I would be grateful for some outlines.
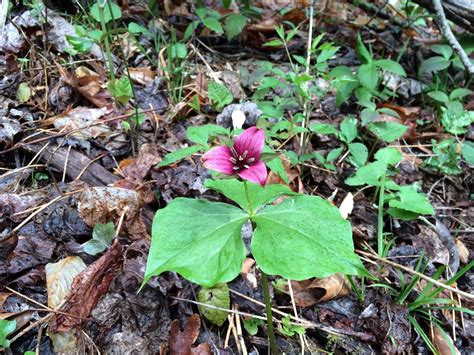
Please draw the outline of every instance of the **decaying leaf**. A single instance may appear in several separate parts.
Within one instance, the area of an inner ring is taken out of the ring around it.
[[[454,355],[461,354],[458,349],[454,346],[453,341],[447,333],[443,333],[437,326],[432,326],[432,332],[430,332],[430,336],[434,346],[435,346],[438,351],[438,353],[443,355],[446,354],[450,354]]]
[[[230,309],[230,296],[229,289],[226,283],[220,283],[211,288],[201,288],[197,296],[198,301],[205,304],[221,308]],[[217,325],[220,326],[224,323],[227,318],[228,312],[203,306],[199,306],[202,313],[208,320]]]
[[[203,343],[193,349],[192,346],[199,334],[201,320],[198,314],[193,314],[187,321],[182,332],[180,331],[179,320],[174,320],[171,325],[170,331],[169,346],[170,354],[191,355],[211,355],[211,350],[208,343]]]
[[[59,309],[62,313],[57,315],[51,323],[49,328],[51,332],[66,332],[82,324],[84,320],[88,317],[91,311],[96,305],[100,296],[106,293],[111,281],[115,276],[117,270],[122,262],[122,246],[116,241],[101,257],[75,277],[71,287],[71,291],[64,304]],[[70,317],[63,313],[73,314],[77,317]]]
[[[111,110],[106,108],[96,108],[98,109],[83,107],[77,107],[53,118],[53,125],[62,132],[66,132],[75,131],[70,135],[80,140],[86,140],[91,138],[95,138],[102,135],[106,135],[110,133],[110,128],[104,124],[97,124],[101,117],[111,112]]]
[[[458,250],[460,260],[463,264],[467,264],[469,261],[469,256],[470,254],[468,249],[464,243],[459,239],[456,239],[455,242],[456,246]]]
[[[28,209],[34,206],[39,202],[40,196],[36,195],[27,195],[9,194],[7,193],[0,195],[0,216],[4,217],[8,217],[13,222],[17,223],[27,217],[27,214],[19,215],[17,214]]]
[[[140,67],[138,68],[129,68],[130,76],[133,81],[137,83],[145,86],[149,84],[154,80],[155,74],[151,68],[149,67]]]
[[[328,301],[348,295],[350,292],[350,286],[344,274],[338,273],[326,278],[300,281],[291,281],[295,302],[297,306],[304,307],[309,307],[319,303]],[[286,285],[284,288],[288,294],[290,289]]]
[[[69,295],[74,278],[87,267],[81,258],[77,256],[69,256],[55,263],[48,263],[45,268],[46,274],[48,297],[48,306],[53,309],[57,309],[68,295]],[[73,352],[77,347],[77,337],[75,329],[70,331],[58,333],[48,332],[49,337],[51,338],[55,352]]]
[[[105,224],[111,221],[118,221],[123,212],[125,214],[122,227],[128,234],[130,238],[134,240],[145,238],[149,238],[145,225],[141,217],[141,210],[142,202],[137,192],[127,189],[111,187],[94,187],[85,190],[81,195],[78,206],[78,210],[85,223],[92,227],[97,223]]]

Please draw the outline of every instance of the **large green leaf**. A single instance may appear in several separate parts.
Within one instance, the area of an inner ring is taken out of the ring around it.
[[[195,199],[177,198],[170,203],[166,208],[159,210],[154,217],[152,229],[152,241],[144,279],[145,284],[151,277],[166,271],[173,271],[177,272],[187,279],[202,286],[211,287],[217,283],[231,281],[239,274],[246,254],[244,245],[241,236],[242,225],[250,218],[244,211],[232,205]]]
[[[360,260],[354,253],[351,228],[350,223],[342,218],[337,208],[331,205],[328,201],[316,196],[298,196],[287,199],[278,205],[267,206],[255,215],[252,219],[256,226],[251,244],[252,253],[259,267],[266,273],[272,275],[277,275],[294,280],[301,280],[313,277],[325,277],[334,273],[341,272],[346,274],[357,275],[365,274],[365,270]]]
[[[192,126],[187,129],[186,137],[191,141],[200,145],[204,146],[208,146],[209,138],[214,136],[221,135],[225,135],[229,134],[229,130],[223,127],[213,124],[208,124],[206,125],[196,126]]]
[[[205,147],[198,145],[195,145],[177,150],[166,155],[162,161],[158,164],[159,167],[163,167],[172,164],[193,154],[196,153],[201,150],[205,149]]]
[[[406,73],[403,68],[399,63],[392,60],[386,59],[382,59],[374,61],[374,65],[386,71],[406,77]]]
[[[408,127],[402,124],[394,122],[373,122],[368,125],[369,130],[379,138],[387,142],[392,142],[399,138],[403,136],[406,131]]]
[[[243,209],[249,212],[250,207],[255,212],[264,205],[271,202],[281,195],[291,195],[296,193],[291,191],[289,187],[281,184],[270,184],[263,187],[258,184],[247,182],[243,182],[235,179],[222,179],[220,180],[206,180],[205,186],[219,192],[235,202]],[[247,184],[247,190],[250,201],[247,201],[245,189],[245,183]]]

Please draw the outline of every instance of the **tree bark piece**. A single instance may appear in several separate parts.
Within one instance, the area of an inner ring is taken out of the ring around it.
[[[64,169],[66,158],[67,160],[66,175],[72,180],[76,179],[85,167],[86,169],[79,179],[91,186],[105,186],[113,183],[119,179],[119,177],[113,174],[103,167],[98,163],[94,162],[89,158],[83,154],[71,148],[68,158],[68,148],[59,147],[56,145],[51,144],[45,148],[41,154],[40,160],[44,162],[48,162],[50,166],[59,171],[62,172]],[[21,147],[28,152],[37,153],[44,147],[44,144],[26,144]]]
[[[470,0],[442,0],[442,6],[446,15],[446,18],[459,26],[472,33],[474,33],[474,3]],[[414,2],[432,12],[435,12],[435,8],[434,1],[430,0],[414,0]]]

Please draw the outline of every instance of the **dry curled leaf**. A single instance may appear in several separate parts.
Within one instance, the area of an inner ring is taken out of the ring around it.
[[[315,279],[300,281],[291,281],[295,302],[297,306],[304,307],[309,307],[319,303],[328,301],[348,295],[350,291],[350,286],[344,274],[338,273],[322,279]],[[289,293],[288,285],[286,287]]]
[[[452,340],[448,334],[443,334],[441,330],[436,326],[432,327],[433,332],[430,332],[430,336],[434,345],[438,351],[438,353],[443,355],[446,354],[451,354],[455,355],[460,354],[459,350],[454,346]],[[454,354],[453,352],[454,349]]]
[[[50,323],[50,332],[65,332],[81,325],[96,305],[100,296],[106,293],[108,288],[118,269],[122,263],[122,247],[116,240],[109,249],[97,260],[76,276],[73,281],[70,293],[65,302],[59,309],[62,313],[56,315],[56,318]],[[68,316],[64,313],[75,315],[75,317]]]
[[[211,350],[208,343],[203,343],[193,349],[192,346],[199,334],[201,321],[199,315],[195,314],[189,318],[184,326],[183,331],[180,330],[179,321],[176,319],[172,322],[170,330],[169,346],[170,354],[189,355],[211,355]]]
[[[124,231],[128,233],[131,239],[136,240],[144,238],[149,238],[145,225],[141,217],[141,212],[142,202],[138,193],[132,190],[122,188],[110,187],[94,187],[85,190],[81,195],[78,206],[78,210],[81,217],[85,223],[92,227],[97,223],[105,224],[111,221],[118,221],[123,212],[125,213],[122,228]]]
[[[45,268],[46,274],[48,297],[48,306],[53,309],[57,309],[61,305],[63,301],[69,294],[75,277],[87,267],[81,258],[77,256],[70,256],[53,263],[48,263]],[[52,341],[55,352],[74,352],[77,348],[77,343],[78,339],[75,330],[58,333],[47,332]]]

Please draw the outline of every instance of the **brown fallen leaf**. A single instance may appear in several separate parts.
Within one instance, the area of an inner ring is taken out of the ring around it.
[[[469,261],[469,257],[470,253],[468,248],[466,246],[460,239],[456,239],[455,242],[457,249],[459,254],[460,260],[463,264],[467,264]]]
[[[201,321],[199,315],[195,314],[189,318],[184,326],[183,331],[180,331],[179,320],[175,319],[171,324],[169,342],[169,350],[170,354],[183,355],[211,355],[211,350],[208,343],[203,343],[194,348],[191,347],[199,335],[200,325]]]
[[[319,303],[328,301],[350,294],[350,286],[344,274],[338,273],[322,279],[313,279],[301,281],[291,281],[295,302],[297,306],[304,307],[309,307]],[[285,288],[289,294],[288,286],[285,286]]]
[[[137,192],[123,188],[109,187],[94,187],[85,190],[81,195],[79,199],[78,210],[81,217],[85,223],[92,227],[97,223],[105,224],[111,221],[118,221],[121,215],[125,212],[122,228],[129,236],[132,240],[136,240],[144,238],[150,238],[146,230],[146,226],[141,217],[142,200]]]
[[[140,67],[136,68],[129,68],[130,76],[131,78],[134,82],[142,85],[145,86],[151,83],[155,77],[156,76],[154,71],[149,67]]]
[[[65,332],[81,325],[96,305],[100,296],[106,293],[108,288],[118,269],[122,263],[122,246],[116,240],[109,249],[97,260],[76,276],[72,284],[70,293],[65,302],[59,309],[62,313],[55,316],[50,324],[50,332]],[[74,315],[74,317],[63,314],[68,313]]]

